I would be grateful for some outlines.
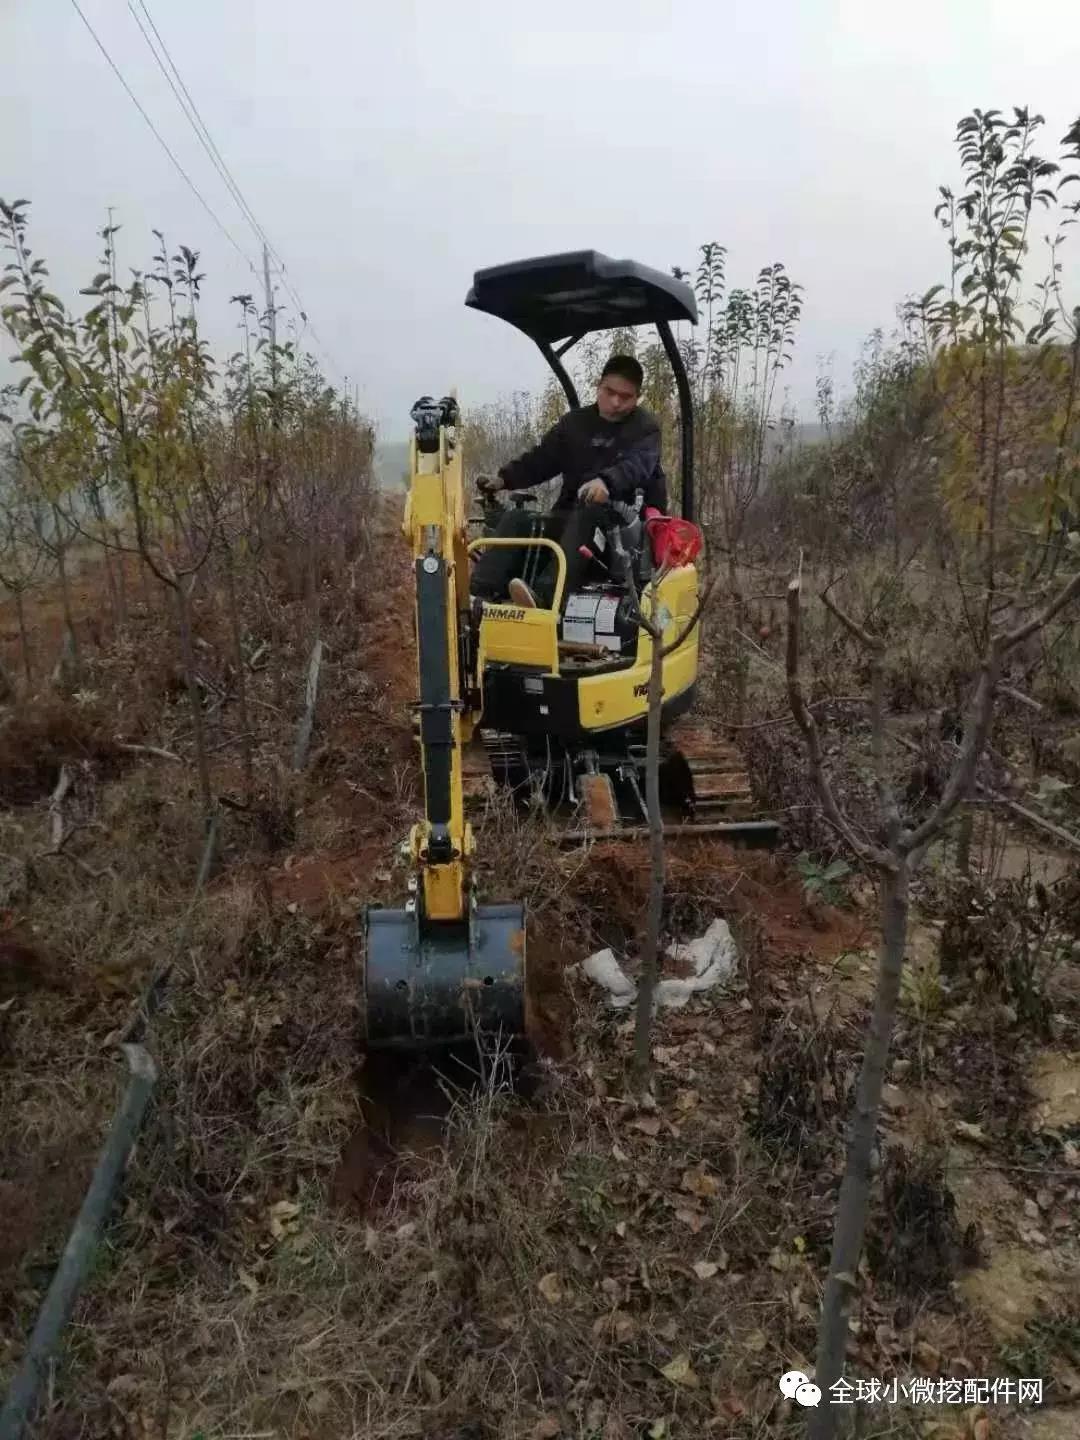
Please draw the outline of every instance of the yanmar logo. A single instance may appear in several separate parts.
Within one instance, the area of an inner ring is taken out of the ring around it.
[[[523,620],[527,611],[523,608],[489,605],[483,605],[483,617],[487,619],[517,621]]]
[[[634,686],[633,696],[636,698],[647,696],[649,689],[649,682],[645,682]]]

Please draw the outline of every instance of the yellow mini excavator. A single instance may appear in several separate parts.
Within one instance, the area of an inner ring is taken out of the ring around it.
[[[668,644],[683,632],[698,606],[698,576],[688,550],[657,554],[657,524],[635,507],[613,507],[601,564],[577,593],[564,597],[566,557],[541,531],[546,517],[538,514],[531,538],[500,539],[488,514],[484,533],[469,540],[456,400],[422,397],[412,409],[411,477],[403,528],[413,553],[419,694],[414,706],[423,769],[424,813],[402,848],[412,867],[404,910],[369,907],[364,915],[364,1029],[368,1047],[428,1048],[495,1031],[517,1038],[524,1023],[526,924],[523,903],[479,903],[469,867],[474,841],[466,807],[469,792],[485,776],[565,817],[560,843],[608,834],[639,835],[647,822],[644,798],[645,734],[652,641],[638,616],[651,615]],[[655,325],[674,373],[680,408],[682,520],[694,519],[693,424],[690,385],[670,324],[698,320],[694,294],[682,281],[639,264],[587,251],[531,259],[478,271],[465,304],[515,325],[538,345],[573,407],[581,403],[561,359],[585,334],[624,326]],[[749,818],[749,787],[738,754],[680,718],[690,706],[698,673],[700,627],[695,627],[663,658],[663,758],[660,792],[680,831],[707,832],[743,844],[771,846],[777,840],[777,823]],[[486,547],[500,544],[551,555],[557,575],[551,608],[528,608],[471,597],[469,561]]]

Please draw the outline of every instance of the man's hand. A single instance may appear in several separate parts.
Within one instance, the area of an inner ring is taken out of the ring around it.
[[[578,497],[583,503],[605,504],[610,498],[610,493],[606,484],[601,479],[597,478],[584,483],[579,489]]]
[[[499,475],[478,474],[475,479],[476,486],[479,492],[484,495],[493,495],[505,488],[505,483]]]

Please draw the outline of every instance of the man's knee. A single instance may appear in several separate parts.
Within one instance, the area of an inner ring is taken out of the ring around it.
[[[470,593],[485,599],[498,599],[504,594],[507,582],[520,563],[522,552],[494,546],[479,551],[470,581]],[[506,508],[496,525],[493,538],[504,539],[527,538],[533,533],[534,517],[522,507]]]
[[[532,535],[535,522],[534,517],[522,507],[515,506],[505,510],[496,527],[495,534],[499,538],[525,538]]]

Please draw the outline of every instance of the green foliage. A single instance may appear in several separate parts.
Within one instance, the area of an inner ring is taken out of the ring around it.
[[[851,866],[842,859],[836,859],[823,866],[804,851],[796,859],[796,868],[802,879],[804,892],[807,896],[816,898],[827,904],[838,905],[843,897],[843,882],[851,873]]]
[[[935,213],[946,233],[951,261],[950,286],[936,285],[907,307],[906,318],[918,333],[930,377],[948,410],[948,424],[942,427],[940,493],[954,551],[969,584],[977,573],[984,592],[981,616],[969,622],[986,634],[1003,567],[1027,586],[1054,570],[1080,508],[1080,311],[1063,294],[1061,248],[1078,211],[1070,189],[1078,177],[1034,148],[1044,118],[1017,107],[1010,120],[997,110],[974,110],[960,121],[956,136],[962,175],[959,191],[943,186]],[[1055,223],[1047,239],[1049,266],[1044,279],[1032,284],[1027,274],[1032,222],[1039,215]],[[1080,121],[1061,139],[1060,160],[1075,160],[1080,154]],[[1031,538],[1042,541],[1032,556]]]
[[[198,251],[182,244],[171,250],[160,230],[148,272],[133,271],[127,284],[118,282],[117,225],[100,230],[101,253],[91,280],[80,292],[90,303],[74,316],[46,289],[47,267],[32,256],[27,237],[27,201],[0,204],[0,234],[6,254],[0,321],[19,346],[18,362],[26,369],[9,422],[23,493],[73,530],[100,540],[133,531],[137,546],[164,581],[198,568],[217,541],[258,547],[276,526],[292,533],[329,507],[341,509],[368,475],[374,436],[352,404],[328,385],[312,358],[293,344],[271,343],[270,317],[257,315],[251,296],[236,296],[243,347],[219,367],[200,329],[203,279]],[[327,528],[338,535],[355,529],[360,517],[346,512]]]

